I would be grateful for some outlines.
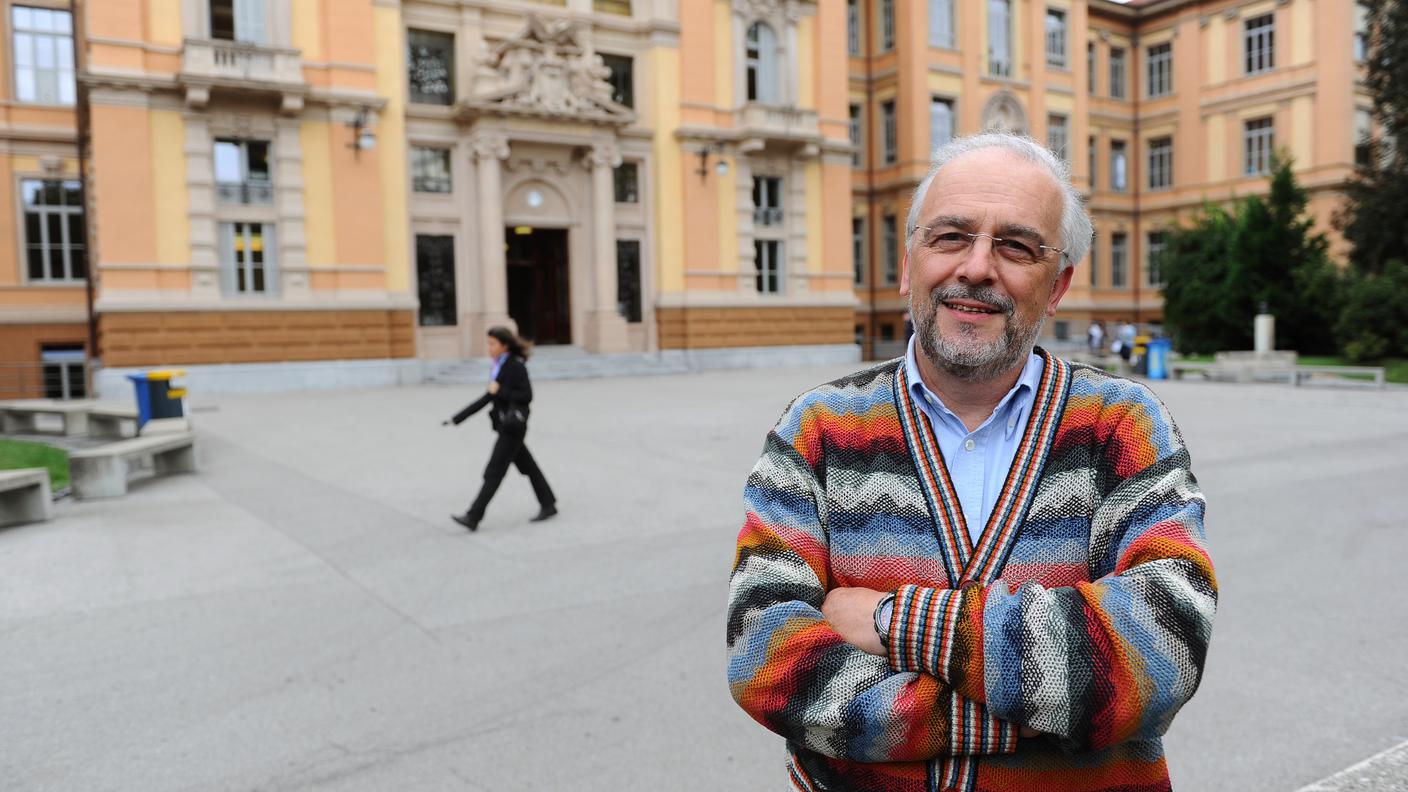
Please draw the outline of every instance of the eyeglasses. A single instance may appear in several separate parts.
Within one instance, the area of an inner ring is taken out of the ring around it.
[[[941,255],[954,255],[966,253],[976,242],[979,237],[985,237],[989,239],[993,249],[1003,261],[1020,266],[1029,266],[1044,260],[1053,252],[1060,254],[1061,258],[1070,259],[1064,249],[1018,239],[999,238],[987,233],[977,232],[972,233],[959,231],[944,227],[918,226],[916,230],[919,245]]]

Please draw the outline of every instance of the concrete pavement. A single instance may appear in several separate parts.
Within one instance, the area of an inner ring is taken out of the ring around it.
[[[561,517],[529,525],[535,506],[527,481],[511,472],[477,535],[448,521],[472,496],[492,439],[483,416],[453,430],[438,424],[476,393],[448,386],[194,399],[203,472],[140,484],[125,500],[59,503],[55,521],[0,532],[0,786],[7,790],[744,790],[784,788],[780,742],[734,707],[724,681],[723,610],[743,483],[766,431],[793,395],[846,369],[826,368],[538,383],[529,443],[561,499]],[[1408,740],[1408,577],[1401,572],[1408,546],[1408,393],[1164,382],[1157,387],[1184,431],[1209,502],[1209,530],[1223,595],[1204,685],[1167,737],[1175,786],[1182,790],[1298,790]],[[1377,761],[1372,789],[1408,789],[1403,761]]]

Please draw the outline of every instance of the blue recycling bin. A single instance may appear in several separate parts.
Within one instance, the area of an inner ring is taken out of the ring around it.
[[[182,417],[184,413],[182,398],[186,395],[186,389],[178,385],[173,386],[173,378],[185,376],[182,370],[161,370],[126,375],[135,386],[138,415],[137,423],[139,431],[145,424],[154,419]]]
[[[1160,380],[1168,379],[1168,357],[1171,352],[1171,339],[1163,338],[1157,338],[1149,341],[1147,345],[1148,369],[1148,378]]]

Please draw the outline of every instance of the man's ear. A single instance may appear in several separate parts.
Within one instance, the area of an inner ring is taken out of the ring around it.
[[[1075,266],[1063,268],[1057,275],[1046,311],[1046,316],[1054,316],[1060,301],[1068,290],[1072,280]]]
[[[907,246],[902,258],[901,274],[899,286],[899,295],[906,297],[909,295],[909,263],[910,255]]]

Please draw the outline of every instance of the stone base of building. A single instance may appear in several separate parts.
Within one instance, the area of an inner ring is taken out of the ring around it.
[[[831,306],[661,307],[656,310],[661,350],[681,349],[689,350],[784,346],[837,345],[853,345],[855,308],[851,305]]]
[[[203,395],[269,393],[307,390],[391,387],[420,384],[424,378],[424,363],[417,359],[380,359],[376,360],[329,360],[254,364],[188,365],[174,366],[185,371],[185,383],[191,397],[198,402]],[[134,397],[134,386],[126,375],[142,372],[148,368],[123,367],[102,369],[94,373],[94,389],[99,399],[130,402]]]
[[[103,364],[111,368],[215,365],[296,361],[373,360],[415,357],[415,328],[412,310],[297,310],[251,309],[247,310],[177,310],[166,312],[103,312],[99,318],[99,343]]]

